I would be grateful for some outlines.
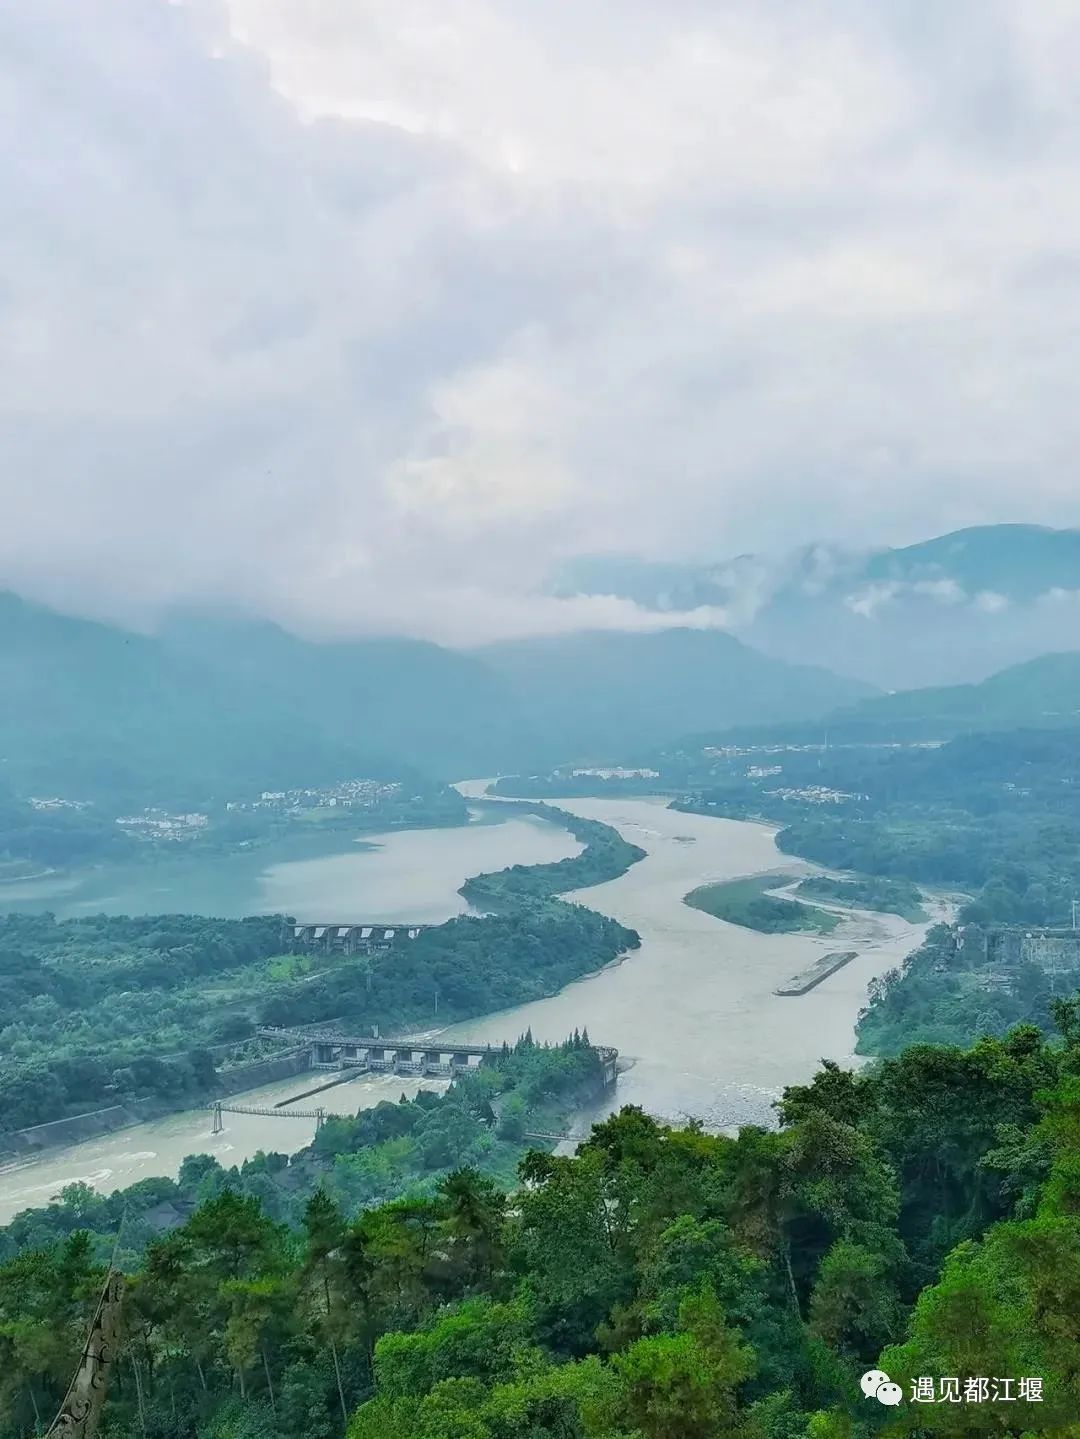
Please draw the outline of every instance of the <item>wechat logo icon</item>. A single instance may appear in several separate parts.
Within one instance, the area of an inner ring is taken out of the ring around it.
[[[887,1406],[895,1406],[901,1402],[903,1395],[900,1385],[893,1383],[886,1372],[879,1370],[870,1370],[863,1374],[860,1383],[863,1394],[867,1397],[876,1397],[879,1402]]]

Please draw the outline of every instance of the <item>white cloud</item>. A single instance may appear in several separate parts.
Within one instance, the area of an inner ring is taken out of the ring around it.
[[[931,599],[937,604],[951,606],[963,603],[968,597],[965,591],[956,580],[948,577],[935,578],[937,579],[916,581],[911,584],[910,588],[913,593]]]
[[[1009,608],[1011,602],[1007,596],[994,591],[986,590],[979,592],[974,598],[975,607],[985,613],[992,614],[1000,613]]]
[[[623,602],[537,599],[547,567],[571,553],[634,549],[650,555],[723,556],[827,535],[845,544],[916,538],[961,524],[1016,518],[1076,524],[1080,506],[1072,471],[1080,430],[1073,394],[1080,326],[1080,195],[1072,181],[1080,155],[1080,11],[1063,0],[959,0],[951,6],[870,7],[848,0],[745,6],[730,0],[496,0],[193,0],[161,7],[134,0],[38,0],[0,12],[5,64],[0,210],[4,231],[0,581],[59,603],[145,622],[178,599],[226,599],[313,630],[402,629],[448,639],[594,624],[656,624]],[[871,616],[889,586],[851,596],[851,608]]]
[[[890,581],[866,586],[858,592],[845,596],[844,605],[853,613],[871,620],[879,608],[896,598],[905,588],[900,582]]]
[[[882,606],[907,595],[917,596],[947,608],[967,607],[988,615],[999,614],[1010,608],[1010,599],[1006,595],[990,590],[983,590],[971,595],[952,577],[942,577],[912,581],[894,580],[867,585],[855,593],[845,596],[844,603],[849,610],[870,620]],[[1050,591],[1050,595],[1066,595],[1066,591]]]

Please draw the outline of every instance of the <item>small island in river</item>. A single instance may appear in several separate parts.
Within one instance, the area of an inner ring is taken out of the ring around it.
[[[816,906],[806,904],[793,898],[783,898],[769,892],[783,883],[790,883],[792,876],[783,872],[774,872],[703,885],[684,896],[684,903],[724,921],[765,933],[809,932],[827,935],[840,923],[840,916]]]

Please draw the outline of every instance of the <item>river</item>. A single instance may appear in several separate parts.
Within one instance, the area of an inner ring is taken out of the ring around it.
[[[557,800],[565,810],[610,824],[647,852],[647,857],[614,881],[575,892],[573,897],[639,931],[642,947],[596,975],[568,986],[559,995],[447,1029],[447,1037],[481,1041],[513,1038],[529,1027],[537,1040],[560,1040],[575,1027],[587,1027],[593,1041],[617,1046],[625,1068],[615,1089],[587,1120],[631,1102],[668,1119],[700,1118],[710,1130],[770,1121],[771,1105],[785,1085],[809,1080],[824,1058],[856,1065],[854,1026],[871,978],[885,974],[921,942],[929,923],[911,923],[896,916],[852,911],[829,936],[760,933],[726,923],[682,903],[689,890],[714,881],[779,870],[805,874],[815,869],[778,851],[772,828],[758,824],[683,814],[667,809],[665,799]],[[772,990],[824,953],[855,949],[859,956],[802,997],[778,997]]]
[[[0,909],[55,912],[60,919],[87,913],[203,913],[230,918],[258,912],[286,912],[303,921],[338,919],[438,923],[471,909],[457,891],[467,877],[515,863],[538,864],[576,855],[583,848],[566,830],[529,815],[495,815],[475,810],[468,826],[357,836],[291,834],[260,848],[204,858],[176,855],[143,865],[104,866],[2,886]],[[238,1163],[262,1149],[292,1152],[311,1142],[315,1121],[226,1114],[223,1134],[212,1136],[210,1112],[197,1110],[170,1115],[0,1169],[0,1224],[27,1206],[44,1204],[65,1185],[82,1179],[100,1189],[122,1188],[150,1175],[176,1175],[185,1155],[213,1153],[225,1164]],[[345,1113],[417,1091],[418,1080],[367,1075],[300,1104]],[[311,1078],[303,1075],[233,1097],[236,1102],[264,1108],[310,1087]],[[439,1081],[425,1081],[425,1087],[443,1088]]]
[[[516,863],[536,865],[580,853],[581,847],[567,832],[529,815],[507,815],[500,824],[489,813],[473,809],[468,826],[361,834],[351,841],[347,834],[292,831],[266,844],[225,854],[170,854],[140,863],[102,865],[0,885],[0,911],[53,912],[60,919],[95,913],[126,914],[195,913],[230,919],[260,913],[286,913],[305,923],[341,918],[393,923],[443,921],[470,908],[457,891],[467,877]]]
[[[780,854],[767,826],[670,812],[662,799],[560,800],[565,810],[610,823],[647,855],[620,878],[572,895],[640,932],[641,949],[550,998],[446,1029],[448,1039],[511,1041],[530,1026],[536,1039],[557,1041],[584,1026],[594,1041],[619,1047],[623,1067],[617,1087],[582,1123],[627,1102],[674,1121],[696,1115],[711,1129],[770,1120],[770,1106],[785,1084],[808,1080],[823,1057],[853,1064],[854,1024],[870,979],[888,971],[919,943],[928,925],[854,911],[831,935],[761,934],[728,924],[682,903],[689,890],[717,880],[778,870],[809,873],[809,867]],[[298,1149],[310,1139],[311,1122],[226,1115],[226,1132],[212,1140],[207,1113],[176,1115],[21,1165],[0,1175],[0,1221],[78,1177],[100,1186],[121,1187],[149,1174],[174,1173],[189,1152],[213,1152],[236,1163],[261,1148]],[[518,824],[545,831],[560,855],[574,850],[567,832],[516,816],[509,823],[458,830],[398,833],[390,838],[412,845],[414,867],[399,869],[395,889],[383,895],[374,881],[356,881],[365,906],[387,920],[447,916],[463,907],[456,893],[448,909],[448,874],[458,885],[466,875],[516,862],[538,862],[520,855]],[[300,916],[331,903],[336,916],[360,902],[333,885],[360,873],[377,852],[291,862],[314,866],[259,881]],[[778,998],[772,990],[823,952],[856,949],[859,957],[802,997]],[[327,1109],[355,1107],[412,1090],[407,1080],[380,1077],[356,1080],[326,1093]],[[238,1099],[245,1103],[273,1102],[306,1087],[303,1076]],[[453,838],[459,845],[454,857],[429,870],[423,858]],[[497,859],[487,848],[492,836],[503,843]],[[485,859],[471,846],[481,836]]]
[[[45,1204],[65,1186],[80,1180],[105,1193],[153,1176],[176,1176],[183,1158],[191,1154],[212,1154],[225,1167],[240,1163],[260,1150],[292,1153],[311,1142],[316,1127],[314,1120],[223,1113],[224,1131],[214,1136],[210,1111],[198,1110],[173,1114],[10,1166],[0,1172],[0,1222],[7,1222],[21,1209]],[[412,1098],[421,1087],[443,1089],[447,1082],[386,1075],[366,1075],[299,1102],[305,1111],[321,1104],[329,1113],[351,1113],[386,1100],[396,1101],[403,1093]],[[234,1096],[230,1102],[266,1108],[300,1093],[327,1076],[300,1075]]]

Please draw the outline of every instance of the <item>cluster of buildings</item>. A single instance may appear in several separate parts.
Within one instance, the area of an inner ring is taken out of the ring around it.
[[[276,791],[264,791],[257,800],[228,802],[225,807],[227,811],[261,811],[282,814],[293,814],[318,808],[373,809],[389,801],[402,798],[403,786],[400,782],[386,782],[370,779],[350,779],[330,786]],[[178,842],[194,839],[210,827],[210,815],[200,812],[175,813],[160,808],[148,807],[139,813],[117,817],[115,823],[127,833],[140,840]],[[27,802],[36,812],[84,811],[93,807],[91,801],[53,797],[30,797]]]
[[[369,779],[352,779],[324,787],[262,792],[258,800],[227,802],[227,811],[256,811],[263,810],[280,813],[297,813],[305,809],[328,808],[343,808],[372,809],[394,798],[400,798],[403,788],[400,782],[385,782]]]
[[[593,777],[606,780],[615,779],[653,779],[659,777],[659,771],[648,768],[599,767],[588,767],[571,769],[571,777]]]
[[[868,800],[868,795],[841,791],[827,786],[814,785],[796,788],[781,788],[765,791],[770,795],[785,801],[792,801],[819,805],[840,804],[849,801]]]
[[[118,817],[115,822],[128,833],[141,840],[178,842],[192,839],[208,827],[209,819],[206,814],[197,812],[177,814],[154,808],[148,808],[138,815]]]
[[[1052,993],[1066,994],[1075,991],[1080,970],[1080,903],[1073,901],[1073,923],[1071,927],[1029,927],[1013,925],[982,926],[975,924],[960,926],[956,932],[956,950],[969,965],[969,981],[984,992],[999,990],[1016,992],[1020,969],[1026,965],[1037,965],[1047,975]]]
[[[701,751],[702,756],[717,759],[728,759],[760,755],[774,755],[808,753],[826,754],[838,750],[931,750],[941,748],[945,740],[930,740],[882,741],[853,741],[809,743],[778,743],[758,745],[744,745],[704,746]]]
[[[773,756],[788,753],[826,753],[829,747],[824,744],[787,744],[779,743],[763,745],[745,745],[705,746],[701,751],[703,756],[716,759],[729,759],[763,755]]]

